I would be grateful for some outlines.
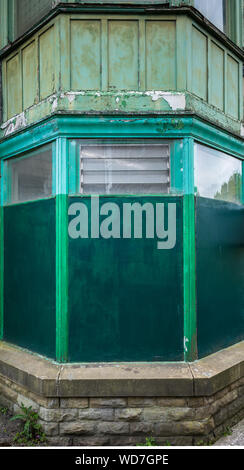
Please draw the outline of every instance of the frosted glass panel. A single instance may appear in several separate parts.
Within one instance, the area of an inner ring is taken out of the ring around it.
[[[234,202],[240,202],[241,196],[241,172],[242,164],[240,160],[236,158],[226,154],[202,145],[195,144],[195,166],[194,170],[195,176],[195,190],[197,195],[203,197]]]
[[[80,145],[80,192],[90,194],[95,193],[100,194],[127,193],[131,194],[142,193],[169,193],[169,144],[160,144],[152,143],[133,144],[129,143],[107,144],[103,143],[94,145],[93,143],[90,144]]]
[[[224,27],[224,0],[195,0],[195,2],[194,6],[207,18],[216,26],[223,31]]]
[[[31,152],[17,158],[9,159],[7,162],[8,188],[8,202],[13,203],[37,199],[50,196],[52,193],[52,149],[51,145],[49,145],[39,149],[35,152]]]

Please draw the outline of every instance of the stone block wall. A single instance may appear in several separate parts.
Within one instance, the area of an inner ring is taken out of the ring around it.
[[[113,397],[45,397],[34,393],[24,386],[14,382],[0,373],[0,405],[8,407],[13,413],[18,412],[22,403],[26,406],[30,406],[38,412],[41,424],[48,439],[48,445],[74,446],[131,446],[145,443],[145,437],[153,437],[158,445],[200,445],[214,440],[222,434],[226,428],[244,417],[244,377],[237,380],[210,396],[183,396],[144,397],[133,396]]]

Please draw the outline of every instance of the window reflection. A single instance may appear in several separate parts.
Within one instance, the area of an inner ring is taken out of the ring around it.
[[[33,200],[50,196],[52,193],[52,147],[51,144],[44,146],[35,151],[27,153],[16,158],[12,158],[6,161],[8,180],[7,188],[8,198],[8,203],[12,203]]]
[[[241,160],[210,148],[199,144],[195,144],[194,172],[195,176],[195,189],[196,195],[209,198],[239,203],[241,199]]]
[[[216,26],[223,31],[224,29],[224,15],[225,1],[223,0],[195,0],[195,7],[207,18]]]

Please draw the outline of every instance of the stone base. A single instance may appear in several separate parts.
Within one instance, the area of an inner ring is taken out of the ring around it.
[[[232,425],[244,417],[244,341],[238,344],[193,363],[170,363],[135,364],[131,363],[109,364],[72,364],[60,365],[0,341],[0,404],[7,407],[15,413],[19,410],[21,403],[36,410],[40,417],[40,421],[47,436],[49,445],[76,446],[131,446],[145,442],[145,437],[153,437],[158,445],[200,445],[216,439],[223,433],[226,427]]]

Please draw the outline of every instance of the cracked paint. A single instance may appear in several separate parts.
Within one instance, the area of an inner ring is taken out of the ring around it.
[[[4,123],[2,124],[1,129],[5,130],[4,131],[4,135],[6,136],[9,135],[18,130],[26,126],[28,124],[27,123],[24,111],[18,115],[13,117]]]

